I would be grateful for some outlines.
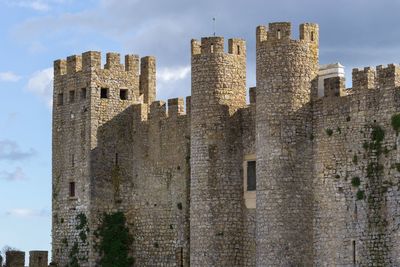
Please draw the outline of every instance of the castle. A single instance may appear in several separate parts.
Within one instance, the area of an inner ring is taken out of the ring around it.
[[[400,129],[400,67],[391,64],[386,67],[354,69],[352,75],[352,88],[345,89],[343,67],[338,64],[320,66],[318,58],[319,40],[319,25],[308,23],[299,25],[300,39],[291,39],[291,23],[283,22],[256,27],[256,87],[249,90],[250,104],[246,102],[246,47],[244,39],[228,39],[228,52],[224,51],[224,37],[209,37],[191,41],[191,97],[156,101],[156,66],[154,57],[125,56],[125,62],[121,65],[119,53],[108,53],[102,69],[100,52],[89,52],[54,61],[53,154],[53,188],[52,257],[57,266],[105,266],[103,256],[108,253],[101,242],[106,237],[104,224],[113,213],[121,215],[118,234],[125,231],[125,247],[118,247],[138,266],[400,266],[400,154],[398,133]]]

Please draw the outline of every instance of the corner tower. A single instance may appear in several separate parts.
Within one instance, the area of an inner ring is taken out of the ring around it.
[[[310,119],[311,111],[309,103],[317,94],[316,84],[318,68],[318,24],[300,24],[300,40],[291,40],[291,24],[287,22],[269,24],[268,29],[262,25],[257,28],[257,63],[256,67],[257,83],[256,128],[257,180],[257,209],[256,213],[257,229],[256,241],[257,245],[257,266],[313,266],[313,210],[312,168],[311,125]]]
[[[220,37],[201,38],[201,43],[192,39],[192,86],[191,109],[191,177],[190,240],[191,266],[243,266],[241,253],[242,249],[242,240],[241,236],[242,226],[242,181],[240,169],[241,163],[241,155],[238,150],[230,120],[238,109],[246,106],[246,52],[245,41],[238,39],[229,39],[229,53],[224,52],[224,38]]]
[[[116,145],[108,151],[107,155],[99,156],[99,146],[105,142],[103,131],[104,125],[109,124],[123,113],[127,113],[132,105],[152,99],[144,96],[155,96],[155,64],[154,58],[147,57],[142,60],[142,68],[151,70],[139,76],[139,57],[135,55],[127,55],[122,65],[119,53],[107,53],[105,67],[101,66],[101,52],[89,51],[80,55],[76,55],[54,62],[54,71],[52,149],[52,166],[53,186],[52,209],[52,260],[59,266],[65,266],[73,263],[82,266],[98,266],[98,257],[94,247],[95,236],[93,234],[99,223],[99,215],[106,211],[105,207],[120,208],[114,199],[109,192],[112,187],[108,173],[100,171],[117,161],[116,157],[119,152],[120,158],[119,163],[122,167],[126,162],[129,146],[118,144],[116,138],[110,138]],[[148,81],[140,87],[140,79]],[[106,176],[109,180],[101,179]],[[124,149],[118,150],[122,145]],[[103,201],[110,205],[104,205]]]

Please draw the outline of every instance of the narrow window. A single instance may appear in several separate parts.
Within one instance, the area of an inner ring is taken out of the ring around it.
[[[58,94],[57,99],[57,104],[60,106],[64,105],[63,104],[63,93],[59,93],[61,94]]]
[[[69,196],[71,197],[75,197],[75,182],[70,182],[69,185]]]
[[[277,38],[280,39],[281,39],[281,31],[279,28],[277,31]]]
[[[354,214],[357,219],[357,215],[358,211],[357,208],[357,204],[355,204],[354,209]]]
[[[215,52],[214,51],[214,46],[215,45],[211,44],[210,49],[211,53]]]
[[[120,89],[120,99],[123,100],[127,100],[128,90],[126,89]]]
[[[310,36],[311,41],[314,41],[314,33],[312,30]]]
[[[117,165],[118,167],[119,161],[118,152],[117,154],[116,152],[115,157],[115,165]]]
[[[184,263],[183,252],[183,247],[181,247],[180,250],[180,255],[181,261],[180,266],[183,267],[184,267]]]
[[[353,256],[353,263],[355,266],[356,262],[356,242],[354,239],[352,242]]]
[[[81,88],[81,91],[80,96],[82,100],[87,98],[87,89],[85,88]]]
[[[256,161],[248,161],[247,164],[247,191],[255,191],[256,189]]]
[[[75,161],[74,154],[72,154],[71,157],[71,166],[74,167],[75,165]]]
[[[104,98],[108,98],[108,88],[101,88],[101,96],[99,97]]]
[[[72,103],[75,101],[75,91],[73,90],[71,91],[69,91],[69,102]]]
[[[241,46],[237,45],[237,54],[240,55],[241,54],[240,47]]]

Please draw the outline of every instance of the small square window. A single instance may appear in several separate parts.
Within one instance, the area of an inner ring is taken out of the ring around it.
[[[108,88],[101,88],[101,93],[100,97],[103,98],[108,98],[108,92],[109,94],[108,90],[109,92]]]
[[[120,99],[123,100],[127,100],[128,98],[128,90],[126,89],[120,89]]]
[[[80,95],[81,99],[86,99],[87,97],[87,89],[85,88],[81,88],[81,90]]]
[[[69,196],[71,197],[75,197],[75,182],[70,182],[69,185]]]
[[[69,91],[69,102],[72,103],[75,101],[75,91],[73,90],[71,91]]]
[[[256,189],[256,161],[248,161],[247,164],[247,191],[255,191]]]
[[[59,93],[57,97],[57,103],[59,106],[63,105],[63,93]]]

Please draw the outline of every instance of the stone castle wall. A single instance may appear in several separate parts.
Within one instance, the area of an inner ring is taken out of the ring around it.
[[[316,265],[326,264],[330,266],[358,264],[362,266],[396,266],[400,264],[398,256],[399,246],[398,230],[399,224],[399,168],[398,137],[390,122],[393,115],[400,113],[399,74],[399,68],[389,64],[388,68],[377,67],[376,71],[371,68],[353,71],[353,83],[352,94],[343,97],[331,95],[314,102],[313,112],[314,190],[314,211],[315,261]],[[338,92],[344,90],[342,83],[336,83]],[[326,91],[332,88],[325,86]]]
[[[63,267],[75,258],[83,266],[99,266],[99,238],[96,234],[104,215],[119,211],[125,214],[129,231],[133,238],[129,253],[137,266],[294,266],[400,266],[399,200],[400,157],[398,136],[391,124],[392,116],[400,112],[400,68],[393,65],[353,70],[353,88],[345,89],[343,77],[331,77],[323,80],[324,96],[318,98],[318,26],[314,24],[301,24],[299,41],[291,39],[291,23],[271,23],[268,28],[262,26],[257,29],[257,88],[250,88],[250,104],[246,103],[246,49],[244,40],[232,39],[228,40],[228,52],[224,52],[224,38],[211,37],[192,41],[192,97],[168,99],[167,103],[156,100],[156,63],[154,57],[126,56],[122,65],[118,53],[109,53],[102,69],[100,52],[90,52],[55,62],[53,126],[53,261]],[[250,159],[257,161],[257,191],[248,193],[245,187],[245,162]],[[75,196],[69,196],[72,181],[75,186]]]

